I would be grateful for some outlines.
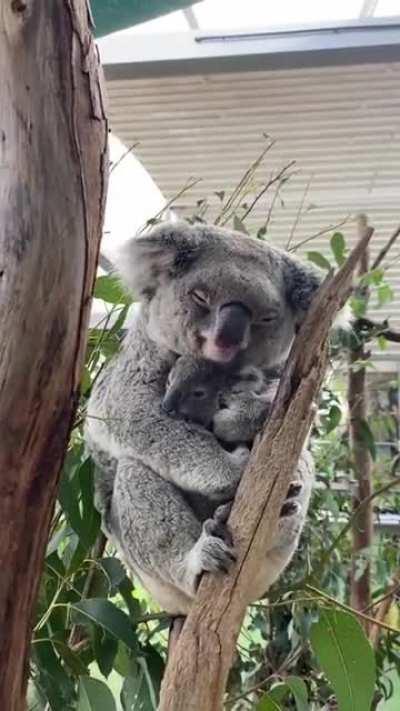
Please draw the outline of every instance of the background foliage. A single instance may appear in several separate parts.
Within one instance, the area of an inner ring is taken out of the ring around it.
[[[366,619],[348,605],[351,576],[360,575],[370,562],[374,602],[384,596],[400,571],[397,535],[378,530],[372,547],[360,552],[355,570],[351,566],[351,524],[354,519],[351,497],[354,481],[349,441],[346,391],[347,365],[346,347],[362,339],[386,347],[383,333],[357,329],[332,344],[332,369],[321,395],[311,446],[317,465],[317,483],[307,524],[296,558],[266,599],[250,606],[239,640],[237,656],[230,678],[225,708],[266,710],[275,709],[365,711],[371,708],[388,709],[399,707],[400,637],[399,608],[393,594],[374,650],[366,635]],[[107,305],[107,317],[90,331],[82,387],[81,402],[64,467],[48,545],[33,633],[28,708],[43,711],[154,711],[166,658],[169,619],[131,579],[103,535],[93,498],[94,465],[85,454],[82,429],[87,398],[99,372],[119,348],[130,303],[114,276],[102,276],[97,279],[95,295]],[[361,364],[371,369],[371,394],[374,404],[373,413],[363,425],[364,443],[374,461],[374,502],[380,510],[400,511],[396,474],[399,437],[397,380],[374,374],[371,363]],[[191,222],[206,220],[212,200],[220,205],[215,222],[250,234],[251,209],[257,201],[271,195],[264,224],[253,237],[273,241],[270,226],[271,211],[292,171],[292,163],[260,186],[254,177],[272,144],[268,144],[229,196],[222,189],[209,199],[201,200]],[[307,259],[327,271],[341,264],[348,250],[344,233],[337,231],[327,233],[327,249],[325,253],[309,250]],[[362,277],[383,310],[391,297],[383,265]],[[354,317],[364,318],[366,309],[362,291],[352,299]],[[374,616],[376,608],[372,606],[363,615]]]

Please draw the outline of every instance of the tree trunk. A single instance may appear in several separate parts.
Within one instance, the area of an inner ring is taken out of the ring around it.
[[[326,340],[333,317],[350,292],[352,272],[369,240],[368,234],[358,245],[336,276],[328,279],[319,291],[295,340],[283,375],[270,419],[263,433],[260,443],[251,458],[238,489],[229,523],[236,544],[238,560],[230,574],[219,578],[205,575],[200,584],[199,592],[178,639],[174,641],[162,685],[159,711],[220,711],[228,673],[231,665],[237,638],[249,598],[248,590],[259,566],[259,561],[265,553],[267,543],[273,536],[281,508],[310,427],[313,415],[312,401],[319,389],[324,374],[327,358]]]
[[[366,442],[364,424],[367,420],[368,414],[367,368],[361,365],[354,365],[361,361],[366,362],[370,355],[362,342],[351,349],[348,388],[348,396],[350,419],[350,430],[351,456],[357,484],[352,503],[353,511],[357,511],[362,501],[372,496],[372,458]],[[367,505],[363,506],[355,517],[352,527],[352,566],[350,588],[350,601],[353,608],[360,611],[364,610],[369,606],[371,598],[370,580],[371,574],[370,565],[367,561],[360,576],[359,569],[361,552],[366,551],[367,555],[373,539],[373,506],[372,501]],[[360,262],[360,274],[365,274],[368,270],[368,251]],[[369,230],[364,219],[359,226],[360,232]],[[359,294],[368,302],[368,289],[364,288]],[[364,620],[363,624],[367,631],[368,623]]]
[[[29,643],[33,613],[57,487],[58,478],[77,401],[81,369],[84,356],[89,311],[102,227],[108,171],[107,126],[104,114],[98,58],[89,27],[90,22],[86,0],[3,0],[0,11],[0,326],[0,564],[0,708],[9,711],[21,711],[25,706]]]

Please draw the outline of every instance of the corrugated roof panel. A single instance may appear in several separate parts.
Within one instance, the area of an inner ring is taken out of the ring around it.
[[[269,227],[270,239],[284,247],[291,235],[292,243],[300,242],[328,227],[338,224],[361,210],[367,212],[375,230],[371,251],[373,257],[400,223],[400,62],[393,63],[305,69],[248,72],[110,81],[108,85],[111,128],[128,145],[139,142],[135,152],[168,199],[176,196],[190,177],[201,178],[201,182],[177,201],[176,208],[184,214],[194,214],[198,200],[211,195],[209,218],[214,219],[219,202],[214,194],[217,189],[230,192],[265,144],[264,133],[277,141],[257,174],[260,183],[292,160],[296,160],[294,174],[281,191],[284,205],[276,201]],[[399,258],[387,271],[397,298],[381,312],[389,315],[392,325],[400,328],[400,241],[385,262]],[[264,224],[273,196],[272,189],[257,205],[248,222],[254,230]],[[315,238],[300,249],[303,253],[310,249],[329,250],[329,232]],[[350,222],[341,228],[351,243],[355,238],[355,226]],[[399,346],[391,345],[386,353],[400,355]],[[380,312],[373,310],[372,315],[380,319]],[[299,219],[299,206],[305,202]],[[304,193],[309,183],[306,199]]]

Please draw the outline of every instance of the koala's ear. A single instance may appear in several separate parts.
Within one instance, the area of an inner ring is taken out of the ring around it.
[[[175,223],[162,223],[143,236],[134,237],[125,244],[118,253],[115,260],[116,271],[127,288],[131,290],[139,297],[151,298],[158,286],[167,280],[186,270],[197,256],[201,247],[201,241],[199,233],[187,223],[179,222]]]
[[[308,309],[315,293],[322,282],[323,278],[322,273],[297,259],[285,254],[283,256],[284,282],[288,301],[297,319],[301,321]]]

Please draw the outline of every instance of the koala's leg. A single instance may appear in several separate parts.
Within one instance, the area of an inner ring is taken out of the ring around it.
[[[160,477],[136,459],[124,458],[119,462],[115,479],[109,523],[113,536],[127,564],[138,576],[159,604],[171,613],[186,613],[197,588],[201,574],[205,571],[226,571],[234,559],[234,553],[230,542],[224,535],[223,528],[218,521],[209,518],[202,524],[176,486]]]
[[[297,548],[308,510],[314,479],[314,465],[312,457],[308,451],[304,450],[301,455],[294,479],[289,488],[287,499],[283,505],[276,533],[271,545],[267,547],[266,558],[262,564],[252,591],[252,599],[254,600],[265,594],[269,587],[277,580],[289,563]]]

